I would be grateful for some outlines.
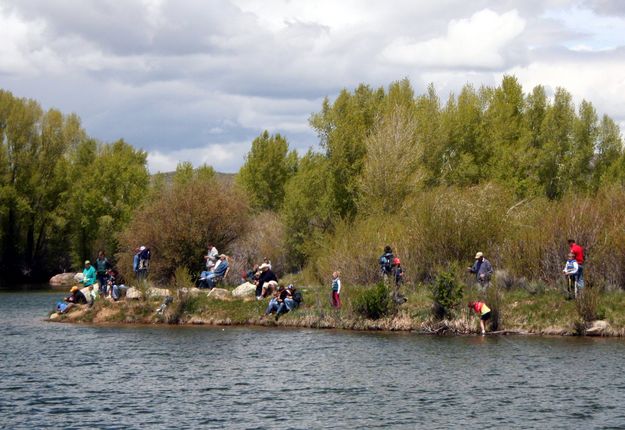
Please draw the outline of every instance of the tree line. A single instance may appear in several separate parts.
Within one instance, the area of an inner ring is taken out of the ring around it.
[[[0,90],[0,223],[0,263],[4,280],[41,279],[56,271],[77,269],[101,247],[120,262],[120,271],[130,266],[135,246],[152,244],[155,281],[167,282],[180,266],[192,273],[201,271],[201,255],[208,241],[236,258],[235,272],[267,256],[283,271],[302,271],[308,280],[321,280],[338,268],[346,282],[368,283],[376,278],[376,259],[383,246],[390,243],[401,257],[410,281],[430,280],[442,266],[465,263],[478,249],[518,279],[551,281],[558,272],[567,237],[574,237],[588,248],[595,270],[589,270],[589,280],[614,285],[625,285],[625,233],[614,215],[625,211],[625,155],[618,125],[607,115],[600,116],[588,100],[575,105],[569,92],[559,87],[550,97],[541,85],[525,93],[515,77],[506,75],[497,87],[465,85],[460,92],[442,99],[431,84],[423,94],[416,94],[406,78],[379,89],[363,84],[352,90],[344,89],[334,100],[324,99],[319,111],[310,116],[310,125],[319,137],[320,150],[296,154],[285,136],[264,131],[255,139],[233,184],[218,180],[212,167],[180,163],[174,175],[148,175],[145,153],[122,141],[104,143],[87,136],[76,115],[65,115],[54,109],[45,111],[36,103]]]
[[[116,233],[121,231],[130,219],[134,210],[143,200],[149,181],[145,152],[134,148],[122,140],[111,143],[101,143],[87,135],[76,114],[65,115],[56,109],[43,110],[37,101],[15,97],[9,92],[0,90],[0,224],[0,270],[2,281],[11,283],[43,280],[52,273],[79,267],[84,259],[93,258],[95,248],[116,249]]]

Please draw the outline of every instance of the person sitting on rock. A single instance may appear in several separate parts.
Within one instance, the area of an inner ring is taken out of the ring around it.
[[[74,306],[78,304],[87,304],[88,300],[87,299],[78,286],[73,286],[70,290],[71,295],[63,300],[69,304],[63,309],[62,313],[66,313]]]
[[[258,268],[261,272],[258,279],[256,286],[256,296],[258,301],[270,295],[274,291],[278,284],[278,280],[274,272],[271,270],[269,264],[264,263]]]

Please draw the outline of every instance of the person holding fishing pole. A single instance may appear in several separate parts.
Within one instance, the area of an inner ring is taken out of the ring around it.
[[[491,310],[484,302],[476,301],[468,303],[468,307],[474,310],[480,316],[480,320],[481,334],[485,336],[485,321],[489,320],[491,316]]]
[[[579,266],[574,253],[573,252],[569,252],[567,261],[563,270],[563,274],[567,277],[567,290],[569,299],[577,298],[578,286],[578,280]]]

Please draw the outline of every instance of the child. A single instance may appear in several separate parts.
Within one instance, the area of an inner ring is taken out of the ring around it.
[[[568,284],[567,288],[569,299],[573,298],[577,298],[577,293],[578,285],[577,280],[578,276],[579,266],[576,260],[575,255],[572,251],[568,255],[568,259],[563,270],[563,275],[567,276]]]
[[[480,320],[481,334],[485,336],[485,323],[491,316],[491,309],[483,302],[476,301],[468,303],[468,307],[473,309],[477,313],[480,315]]]
[[[332,275],[332,291],[331,302],[333,307],[337,309],[341,307],[340,294],[341,286],[341,282],[339,278],[341,272],[335,271]]]
[[[393,269],[395,281],[395,286],[398,287],[402,284],[403,280],[404,274],[403,268],[401,266],[401,262],[399,258],[396,256],[393,260]]]

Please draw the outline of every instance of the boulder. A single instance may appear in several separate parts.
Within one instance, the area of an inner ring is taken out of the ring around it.
[[[131,287],[126,290],[126,298],[129,299],[140,299],[142,296],[141,291],[138,289],[134,287]]]
[[[600,336],[605,334],[609,328],[610,327],[608,322],[604,320],[595,320],[590,323],[590,327],[586,329],[586,334],[589,335],[593,335]]]
[[[54,287],[71,287],[75,283],[74,278],[77,273],[72,272],[68,273],[63,273],[55,275],[49,280],[49,284]]]
[[[147,295],[153,298],[163,298],[172,295],[169,289],[151,287],[146,290]]]
[[[245,282],[237,287],[232,291],[232,296],[235,297],[240,298],[251,297],[255,296],[256,286],[253,284],[249,282]]]
[[[77,272],[79,273],[75,273],[73,278],[76,283],[78,283],[82,281],[84,277],[83,273],[81,272]]]
[[[230,292],[228,290],[221,288],[214,288],[209,292],[208,296],[218,300],[227,300],[227,299],[232,297]]]
[[[165,289],[159,288],[151,287],[146,290],[147,297],[156,298],[163,298],[172,295],[169,289]],[[135,287],[130,287],[126,289],[126,299],[138,299],[142,298],[142,291]]]
[[[192,297],[194,297],[198,296],[201,292],[202,291],[198,288],[194,287],[190,288],[182,288],[181,287],[180,292],[185,293]]]

